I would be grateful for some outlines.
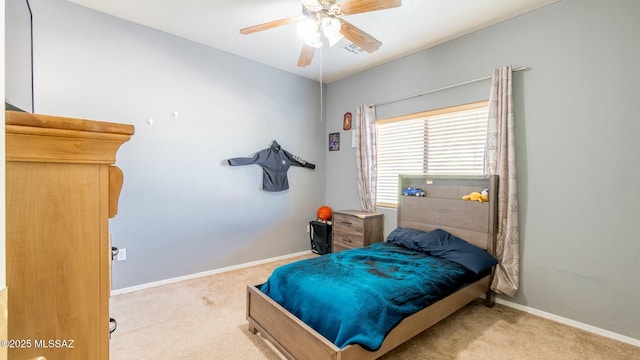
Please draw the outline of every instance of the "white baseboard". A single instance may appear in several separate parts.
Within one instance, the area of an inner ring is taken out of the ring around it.
[[[543,311],[501,299],[496,297],[495,302],[524,312],[560,323],[592,333],[636,346],[640,348],[640,340],[636,339],[583,323],[563,317]]]
[[[296,257],[311,254],[311,250],[265,259],[242,264],[207,271],[163,280],[139,285],[135,286],[117,289],[111,291],[111,296],[133,292],[141,290],[178,282],[207,276],[245,268],[272,262]]]

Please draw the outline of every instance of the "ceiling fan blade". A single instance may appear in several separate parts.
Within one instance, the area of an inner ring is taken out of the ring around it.
[[[240,32],[242,34],[249,34],[265,30],[284,25],[290,24],[296,22],[300,18],[297,16],[295,17],[291,17],[273,21],[248,27],[241,29]]]
[[[374,38],[370,35],[351,24],[343,19],[340,19],[341,25],[340,33],[346,38],[353,43],[364,50],[370,53],[378,50],[382,43],[378,40]]]
[[[311,64],[313,58],[315,53],[315,48],[311,46],[310,46],[305,43],[303,46],[297,65],[299,67],[305,67]]]
[[[351,0],[339,4],[340,8],[345,15],[349,15],[392,8],[398,7],[402,5],[402,0]]]

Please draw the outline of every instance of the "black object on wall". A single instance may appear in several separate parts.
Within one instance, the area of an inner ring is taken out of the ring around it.
[[[322,255],[332,252],[332,225],[319,221],[310,221],[310,233],[311,250],[315,253]]]

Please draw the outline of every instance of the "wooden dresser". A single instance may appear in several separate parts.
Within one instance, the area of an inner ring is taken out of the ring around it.
[[[332,220],[333,226],[333,240],[332,247],[334,252],[357,247],[363,247],[370,244],[383,241],[383,213],[378,213],[366,212],[355,210],[341,210],[339,211],[334,211]]]
[[[39,357],[46,359],[92,359],[109,360],[110,319],[109,312],[111,249],[109,238],[108,219],[117,213],[117,203],[123,178],[121,170],[114,166],[117,149],[134,134],[134,126],[128,125],[6,111],[6,239],[8,310],[8,339],[21,340],[7,350],[11,360],[33,359]]]

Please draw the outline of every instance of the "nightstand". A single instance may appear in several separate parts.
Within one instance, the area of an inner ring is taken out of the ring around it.
[[[337,252],[342,250],[359,247],[363,247],[374,243],[383,241],[383,213],[366,212],[355,210],[341,210],[339,211],[334,211],[332,220],[333,226],[333,252]]]

